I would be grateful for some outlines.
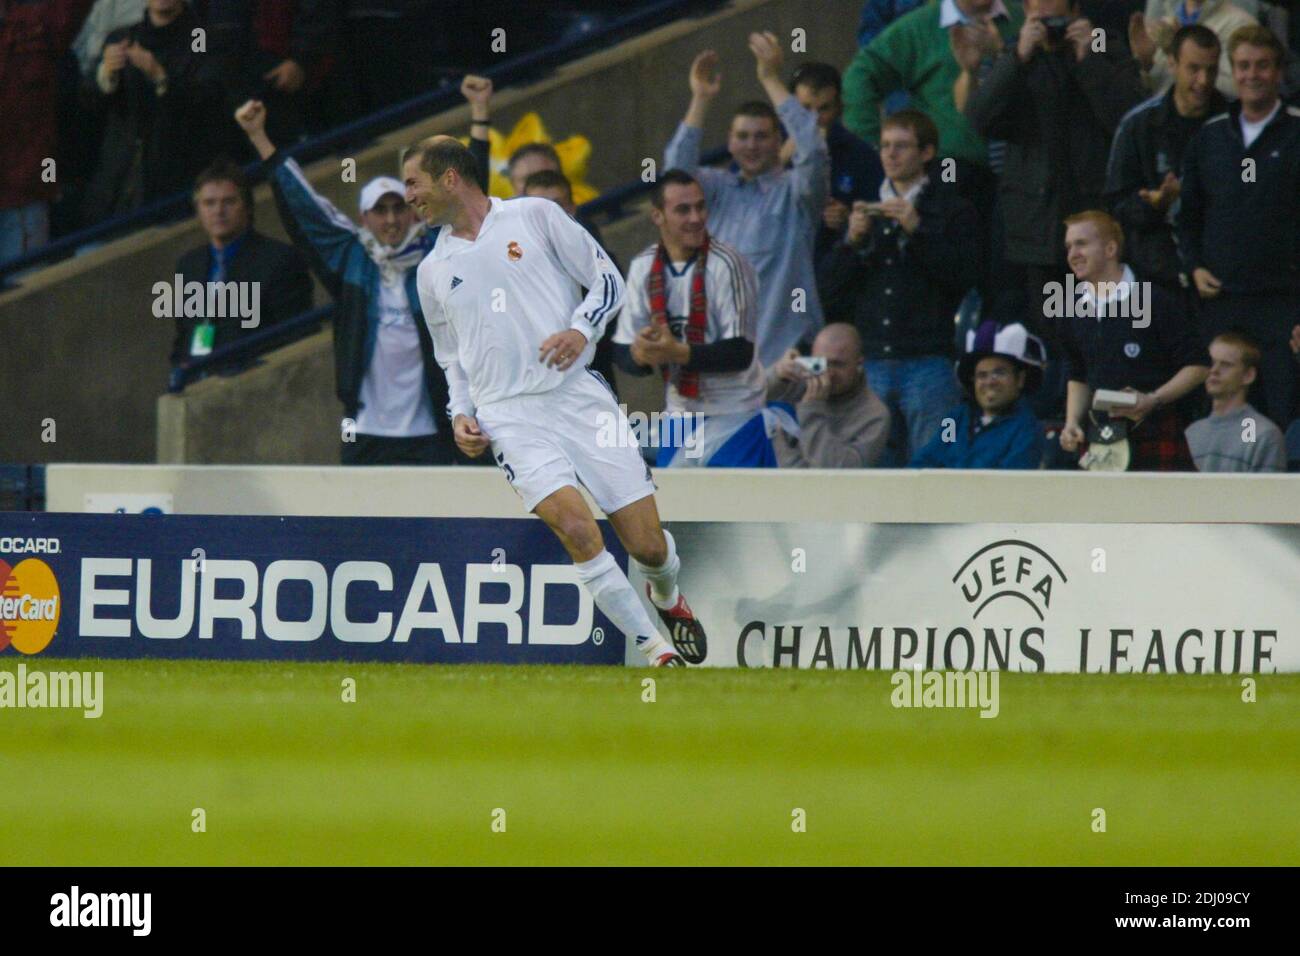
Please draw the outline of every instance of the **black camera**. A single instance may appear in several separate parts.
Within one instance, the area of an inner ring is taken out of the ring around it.
[[[1041,21],[1046,29],[1047,40],[1054,45],[1063,41],[1069,24],[1073,22],[1075,18],[1067,16],[1042,17]]]

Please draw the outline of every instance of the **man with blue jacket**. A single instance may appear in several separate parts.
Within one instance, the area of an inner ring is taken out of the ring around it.
[[[944,418],[937,435],[912,458],[910,468],[1038,469],[1043,447],[1041,428],[1022,394],[1036,390],[1041,383],[1045,354],[1042,342],[1018,323],[999,328],[990,320],[967,334],[967,351],[957,364],[957,376],[968,398]]]
[[[468,463],[455,447],[445,414],[449,393],[444,374],[434,358],[432,343],[415,290],[416,268],[437,239],[437,229],[429,230],[405,203],[403,184],[391,177],[378,177],[364,186],[360,196],[361,227],[311,187],[297,162],[278,151],[265,133],[266,109],[260,101],[245,103],[234,116],[269,169],[269,177],[281,216],[292,239],[307,255],[314,271],[337,303],[334,325],[336,393],[343,404],[341,463],[375,465]],[[471,147],[479,161],[481,179],[486,184],[488,171],[487,108],[492,82],[470,75],[461,87],[472,108]]]

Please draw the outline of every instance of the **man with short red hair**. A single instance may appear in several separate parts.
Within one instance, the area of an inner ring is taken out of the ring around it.
[[[1130,470],[1191,470],[1193,466],[1183,432],[1189,418],[1179,402],[1205,381],[1208,371],[1193,325],[1173,296],[1152,282],[1137,282],[1130,267],[1122,262],[1123,230],[1119,223],[1105,212],[1090,210],[1066,218],[1066,258],[1078,284],[1078,295],[1068,297],[1065,317],[1060,319],[1067,378],[1067,412],[1059,443],[1068,452],[1079,451],[1086,440],[1090,406],[1098,389],[1133,392],[1137,401],[1132,407],[1112,409],[1110,416],[1129,419]]]

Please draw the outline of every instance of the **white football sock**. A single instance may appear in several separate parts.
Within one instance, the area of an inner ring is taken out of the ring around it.
[[[667,558],[660,567],[650,567],[632,559],[637,568],[649,582],[652,602],[658,607],[664,609],[672,608],[679,600],[679,591],[677,587],[677,579],[680,568],[680,563],[673,536],[665,529],[663,533],[667,546]]]
[[[607,549],[589,561],[574,564],[580,579],[592,595],[597,606],[625,635],[633,637],[642,653],[652,661],[672,649],[654,625],[630,582]]]

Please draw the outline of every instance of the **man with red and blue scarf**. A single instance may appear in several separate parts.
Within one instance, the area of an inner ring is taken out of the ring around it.
[[[627,297],[614,338],[616,363],[631,375],[649,375],[657,368],[665,379],[667,415],[651,441],[658,444],[658,466],[775,467],[771,437],[777,414],[765,409],[765,375],[755,352],[757,297],[754,270],[734,248],[708,234],[706,197],[700,183],[690,174],[676,168],[661,175],[652,196],[652,218],[661,238],[633,259],[627,277]]]

